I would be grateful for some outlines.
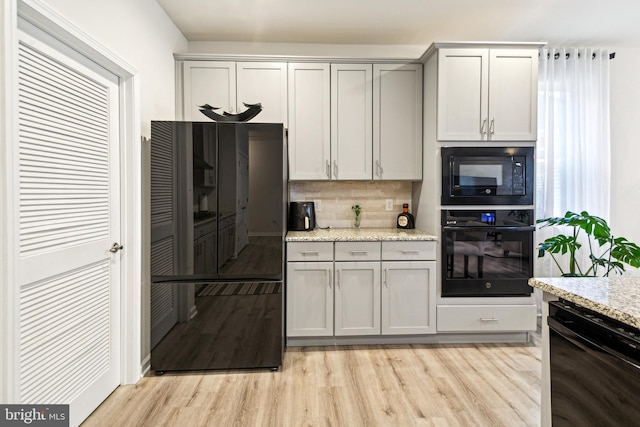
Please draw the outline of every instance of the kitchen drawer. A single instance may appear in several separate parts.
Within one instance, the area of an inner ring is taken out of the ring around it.
[[[287,261],[333,261],[333,250],[334,242],[287,242]]]
[[[380,260],[381,252],[381,246],[380,242],[335,242],[335,261],[376,261]]]
[[[216,225],[215,218],[207,221],[203,221],[195,224],[194,229],[194,241],[201,237],[207,234],[212,233],[216,231]]]
[[[437,307],[437,332],[475,332],[479,331],[494,332],[531,331],[536,330],[536,304],[530,305],[441,305]]]
[[[436,241],[382,241],[382,260],[436,260]]]

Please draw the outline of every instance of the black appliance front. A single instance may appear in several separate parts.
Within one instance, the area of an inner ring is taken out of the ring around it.
[[[442,163],[442,205],[533,205],[534,180],[534,147],[446,147],[441,149]]]
[[[308,201],[301,201],[297,202],[290,202],[289,213],[289,231],[310,231],[314,230],[316,226],[315,217],[315,206],[314,202]]]
[[[282,366],[283,348],[283,289],[282,282],[256,281],[245,281],[225,282],[215,281],[204,284],[197,292],[195,299],[196,315],[186,321],[176,322],[151,351],[151,366],[156,374],[172,371],[261,368],[276,369]],[[165,294],[193,292],[192,285],[185,283],[153,283],[156,292]]]
[[[156,372],[188,370],[281,367],[284,348],[283,329],[283,310],[284,242],[287,200],[286,143],[282,124],[152,121],[151,126],[151,350],[151,367]]]
[[[637,398],[640,394],[640,330],[621,323],[600,314],[566,301],[549,302],[549,348],[552,426],[557,427],[575,427],[632,426],[640,424],[640,406],[637,402]]]
[[[535,228],[533,224],[533,210],[442,210],[442,277],[441,296],[446,297],[480,297],[487,296],[506,297],[529,296],[533,290],[527,283],[533,272],[533,237]]]

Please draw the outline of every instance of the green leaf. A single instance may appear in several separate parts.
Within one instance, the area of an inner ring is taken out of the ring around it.
[[[614,238],[611,234],[610,227],[604,219],[590,214],[586,211],[581,211],[579,214],[568,210],[563,217],[552,217],[535,221],[543,227],[554,226],[572,229],[568,235],[560,234],[550,238],[539,244],[538,248],[538,257],[543,257],[545,252],[564,255],[570,252],[569,265],[571,271],[577,270],[581,272],[574,256],[582,246],[576,238],[579,234],[579,230],[584,230],[590,242],[588,247],[591,266],[584,275],[597,275],[599,267],[605,269],[604,276],[608,275],[612,271],[619,273],[624,271],[625,265],[640,268],[640,247],[622,237]],[[591,250],[593,239],[601,247],[609,245],[599,257],[594,256]],[[565,273],[563,276],[578,276],[583,274]]]
[[[611,256],[617,260],[621,261],[631,266],[636,268],[640,267],[640,247],[634,243],[630,242],[625,238],[620,238],[614,239],[611,251]]]
[[[578,249],[582,246],[573,236],[557,235],[547,239],[543,242],[539,244],[538,249],[540,251],[545,251],[554,254],[560,253],[565,254],[568,252],[572,252]]]

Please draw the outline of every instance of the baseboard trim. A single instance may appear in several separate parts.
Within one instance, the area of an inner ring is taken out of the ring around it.
[[[520,343],[525,344],[531,342],[531,337],[529,332],[524,331],[522,332],[496,333],[441,333],[429,335],[385,336],[331,337],[295,337],[287,338],[286,343],[287,347],[326,346],[357,345],[383,345],[406,344],[477,344],[500,343]]]
[[[151,359],[151,355],[149,354],[142,360],[141,367],[141,377],[147,376],[148,373],[150,373],[151,367],[151,362],[150,364]]]

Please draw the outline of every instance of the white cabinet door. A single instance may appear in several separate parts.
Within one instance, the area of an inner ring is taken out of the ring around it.
[[[200,112],[198,107],[205,104],[221,109],[216,111],[221,114],[222,111],[231,112],[236,112],[236,62],[202,61],[184,61],[183,66],[183,118],[187,121],[210,121],[207,117]]]
[[[439,49],[438,54],[437,132],[437,139],[441,141],[478,141],[486,139],[488,124],[488,94],[489,52],[487,48],[457,49]]]
[[[419,334],[436,333],[436,307],[435,303],[436,295],[436,261],[410,261],[400,262],[382,262],[381,316],[381,334],[386,335]]]
[[[538,51],[534,49],[491,49],[490,53],[489,102],[489,139],[493,141],[535,141],[537,137],[537,91],[538,69]]]
[[[335,262],[335,336],[366,335],[380,335],[380,262]]]
[[[333,275],[333,262],[287,262],[286,300],[287,314],[286,325],[287,337],[297,337],[314,336],[318,337],[333,336],[333,285],[332,281]]]
[[[331,64],[331,178],[343,180],[372,180],[372,110],[373,106],[372,95],[372,64]]]
[[[289,134],[288,139],[289,171],[289,180],[330,180],[330,65],[321,63],[290,63],[288,73]]]
[[[422,100],[423,96],[422,83],[422,64],[373,64],[373,139],[374,179],[397,180],[422,180]]]
[[[247,108],[242,103],[252,104],[261,103],[263,108],[261,112],[250,121],[264,123],[282,123],[288,128],[287,115],[287,64],[274,62],[237,62],[237,111],[243,111]]]
[[[438,50],[437,138],[441,141],[535,141],[537,136],[537,91],[538,55],[537,49],[526,49],[449,48]]]

